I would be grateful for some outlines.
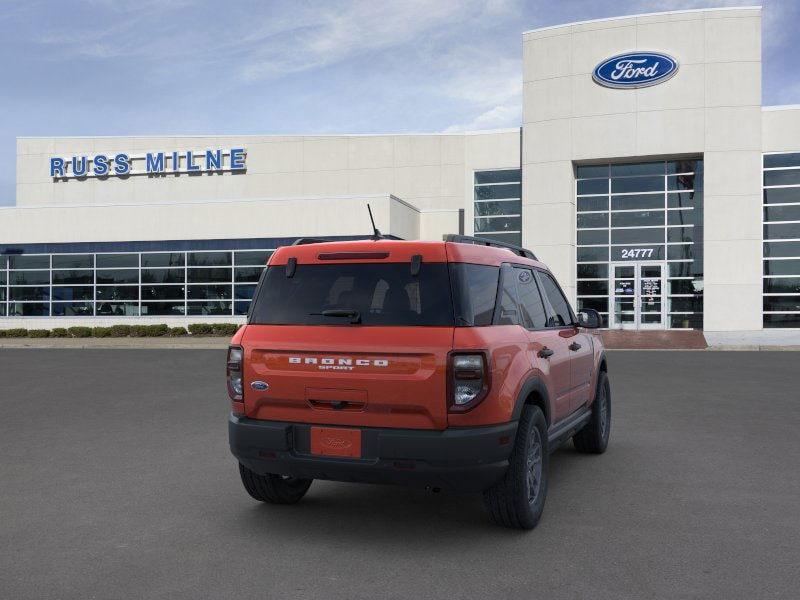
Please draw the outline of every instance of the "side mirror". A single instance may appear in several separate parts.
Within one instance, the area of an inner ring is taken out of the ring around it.
[[[580,311],[577,316],[578,318],[578,325],[581,327],[594,329],[601,327],[602,321],[600,314],[596,310],[587,308]]]

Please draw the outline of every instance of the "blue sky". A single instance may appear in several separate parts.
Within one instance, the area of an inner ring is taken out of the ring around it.
[[[322,133],[428,132],[515,127],[521,123],[521,33],[527,29],[585,19],[686,8],[753,5],[753,0],[485,0],[283,1],[191,2],[187,0],[89,1],[0,0],[0,49],[3,57],[0,96],[0,204],[14,204],[16,136]],[[795,58],[800,55],[800,3],[795,0],[764,1],[764,105],[800,103],[800,73]]]

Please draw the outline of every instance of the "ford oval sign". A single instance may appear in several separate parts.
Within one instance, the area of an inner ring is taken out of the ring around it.
[[[611,88],[639,88],[651,86],[665,81],[675,75],[678,69],[678,64],[675,59],[663,53],[647,52],[631,52],[612,57],[599,64],[594,70],[593,76],[594,81],[603,86]]]

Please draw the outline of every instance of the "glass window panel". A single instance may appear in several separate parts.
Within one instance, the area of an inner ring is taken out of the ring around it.
[[[800,258],[793,260],[768,260],[764,261],[764,275],[800,275]]]
[[[667,247],[667,259],[670,260],[694,259],[693,245],[687,244],[685,245],[671,245]]]
[[[548,317],[540,290],[532,271],[528,269],[513,269],[510,274],[516,279],[516,286],[519,303],[519,307],[522,314],[522,324],[529,329],[541,329],[547,326]],[[504,299],[508,298],[508,294],[504,294]],[[508,323],[504,322],[501,324],[512,324]]]
[[[678,160],[676,161],[668,161],[666,164],[668,174],[685,173],[697,172],[702,170],[703,166],[702,160]]]
[[[139,255],[134,253],[135,254],[98,254],[96,258],[97,268],[135,268],[139,266]]]
[[[670,315],[669,320],[669,327],[677,329],[683,328],[686,329],[690,328],[697,329],[702,329],[703,325],[703,318],[702,314],[686,314],[684,315]]]
[[[266,266],[267,261],[273,252],[271,251],[263,251],[260,250],[256,251],[238,251],[234,253],[234,258],[236,266],[258,266],[262,267]]]
[[[793,188],[786,188],[766,189],[763,191],[764,203],[767,204],[794,203],[800,203],[800,187],[795,187]]]
[[[657,176],[646,176],[644,177],[612,178],[611,183],[611,189],[612,193],[630,193],[639,192],[664,191],[664,178]]]
[[[229,268],[190,268],[188,271],[188,283],[205,283],[230,282],[232,278],[232,270]]]
[[[664,228],[653,228],[651,229],[611,229],[611,244],[641,244],[664,242]]]
[[[694,297],[670,297],[668,301],[669,305],[668,312],[702,312],[702,296],[696,296]]]
[[[96,286],[96,299],[109,301],[116,300],[120,301],[127,300],[139,300],[139,290],[138,286]]]
[[[139,307],[137,302],[112,302],[104,301],[96,303],[96,315],[101,316],[139,316]]]
[[[670,243],[693,242],[694,240],[695,231],[693,227],[671,227],[667,229],[667,241]]]
[[[521,171],[518,169],[510,169],[506,170],[480,171],[475,171],[475,184],[503,183],[504,182],[517,182],[521,181]]]
[[[611,215],[611,223],[612,227],[630,227],[664,225],[665,211],[662,210],[658,211],[617,212]]]
[[[0,273],[0,286],[4,286],[6,283],[7,279],[7,275],[5,270],[1,270]]]
[[[772,224],[764,225],[764,239],[800,239],[800,223],[792,223],[788,224]]]
[[[577,199],[577,212],[587,211],[608,210],[609,204],[608,196],[602,197],[585,197]]]
[[[175,268],[171,269],[142,269],[141,274],[141,279],[142,283],[184,283],[186,274],[184,268]]]
[[[185,287],[181,285],[143,285],[141,288],[141,297],[142,301],[161,300],[172,300],[183,299],[185,294]]]
[[[674,262],[668,264],[669,276],[673,277],[690,276],[694,276],[693,262]]]
[[[474,190],[475,192],[475,200],[485,200],[511,198],[521,198],[521,184],[502,184],[504,185],[481,186],[476,186]]]
[[[50,269],[50,255],[11,255],[9,258],[9,269]]]
[[[3,302],[7,300],[6,295],[6,291],[7,291],[5,287],[0,287],[0,302]]]
[[[597,310],[599,312],[608,312],[608,298],[578,298],[577,304],[578,306],[578,310],[591,309]]]
[[[665,200],[663,194],[637,194],[639,195],[617,196],[611,196],[611,210],[655,209],[664,208]]]
[[[685,174],[681,175],[671,175],[667,177],[667,190],[693,190],[696,184],[694,174]]]
[[[232,256],[230,252],[192,252],[188,253],[188,266],[224,266],[231,265]]]
[[[521,227],[521,217],[486,217],[484,218],[476,218],[474,222],[476,234],[480,232],[488,231],[495,232],[505,232],[520,231]]]
[[[669,293],[678,295],[689,294],[696,294],[701,290],[695,289],[699,286],[702,286],[702,280],[678,279],[678,280],[669,280]]]
[[[554,326],[556,327],[570,325],[573,321],[571,311],[567,300],[550,274],[543,272],[537,273],[542,286],[542,292],[548,299],[552,308],[553,313],[548,321],[548,326]]]
[[[765,314],[763,318],[764,328],[800,328],[800,314]]]
[[[28,302],[10,302],[8,305],[8,316],[49,316],[50,311],[50,307],[49,303]]]
[[[52,305],[52,316],[59,316],[74,317],[77,316],[94,316],[93,302],[54,302]]]
[[[13,301],[36,301],[49,300],[50,296],[50,287],[9,287],[9,299]]]
[[[609,234],[607,229],[601,230],[578,230],[577,235],[577,243],[580,245],[587,245],[608,244]]]
[[[800,294],[800,277],[788,277],[784,278],[765,278],[763,281],[763,291],[766,293],[791,294]]]
[[[606,163],[602,165],[582,165],[576,167],[576,179],[588,178],[609,177],[609,167]]]
[[[0,304],[0,316],[6,316],[6,312],[7,306],[4,304]],[[3,290],[3,294],[5,291],[6,290]]]
[[[789,167],[800,166],[800,153],[783,153],[781,154],[774,154],[764,155],[763,164],[765,168],[780,167]]]
[[[55,301],[61,301],[84,300],[90,301],[93,300],[93,293],[94,288],[91,286],[54,286],[52,289],[52,299]]]
[[[667,206],[670,208],[697,208],[702,205],[703,193],[699,191],[694,191],[692,192],[675,192],[667,194]]]
[[[257,282],[264,269],[263,267],[240,267],[234,269],[234,280],[237,282]]]
[[[619,246],[614,246],[611,250],[611,259],[614,261],[645,260],[663,260],[664,256],[664,245],[646,244],[635,244],[637,245]],[[663,229],[658,230],[663,234]]]
[[[603,281],[577,281],[577,295],[608,295],[608,280]]]
[[[181,267],[185,265],[184,253],[180,252],[174,253],[145,253],[141,254],[141,266],[154,268],[163,267]]]
[[[52,284],[90,284],[94,283],[94,270],[54,270],[52,273]]]
[[[602,213],[577,214],[577,228],[591,228],[608,227],[609,219],[607,211]]]
[[[139,271],[135,269],[126,269],[104,270],[97,269],[96,274],[96,284],[135,284],[139,282]]]
[[[794,296],[765,296],[763,299],[763,311],[800,312],[800,295],[796,295]]]
[[[662,160],[657,162],[619,164],[611,164],[611,176],[651,175],[664,175],[665,171],[665,164]]]
[[[577,274],[579,278],[608,278],[608,264],[582,264],[577,266]]]
[[[800,221],[800,204],[793,206],[768,206],[764,208],[764,217],[765,221]]]
[[[4,270],[7,268],[8,260],[7,256],[5,255],[0,255],[0,271]]]
[[[10,285],[33,285],[50,284],[50,271],[11,271],[8,278]]]
[[[695,225],[695,216],[700,212],[693,210],[671,210],[667,212],[667,219],[668,225]]]
[[[232,293],[230,284],[216,285],[190,285],[187,289],[187,298],[190,300],[204,300],[227,299],[231,298]]]
[[[486,233],[480,232],[479,237],[488,239],[516,245],[518,246],[521,245],[521,233]]]
[[[510,201],[497,201],[477,202],[474,204],[475,216],[487,216],[513,214],[521,214],[521,200],[512,200]]]
[[[217,301],[215,302],[191,302],[187,304],[188,315],[231,315],[231,301]]]
[[[577,261],[582,262],[591,262],[608,261],[609,257],[609,252],[607,247],[577,247]]]
[[[791,242],[765,242],[763,246],[764,248],[764,257],[800,257],[800,242]]]
[[[159,316],[184,315],[184,310],[185,310],[183,301],[177,302],[174,301],[170,302],[143,302],[141,305],[141,316]]]
[[[55,269],[59,268],[64,269],[92,269],[94,266],[94,258],[92,254],[76,255],[62,255],[54,254],[52,257],[52,268]]]
[[[800,184],[800,169],[793,169],[789,170],[764,171],[764,186],[785,185],[795,185]]]
[[[607,194],[609,190],[608,185],[608,179],[595,179],[593,180],[581,180],[577,181],[577,195],[602,194]]]
[[[252,303],[248,301],[243,301],[239,300],[234,302],[234,315],[246,315]]]
[[[238,300],[247,300],[252,299],[255,293],[256,285],[236,285],[235,288],[234,298]]]

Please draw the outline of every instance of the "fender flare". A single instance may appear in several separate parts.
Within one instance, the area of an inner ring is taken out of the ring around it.
[[[551,414],[549,394],[545,385],[540,377],[533,376],[526,380],[519,392],[517,398],[512,415],[512,420],[519,421],[523,409],[527,399],[531,393],[535,392],[539,394],[543,401],[543,411],[548,427],[551,423]]]

